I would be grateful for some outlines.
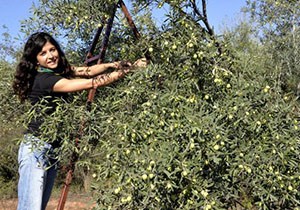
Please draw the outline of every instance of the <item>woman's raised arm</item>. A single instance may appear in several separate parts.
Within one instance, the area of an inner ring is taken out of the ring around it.
[[[65,79],[67,78],[60,79],[58,82],[57,81],[53,87],[53,91],[56,92],[74,92],[88,89],[92,88],[96,88],[98,87],[107,85],[114,82],[119,79],[124,77],[129,71],[129,69],[124,69],[126,70],[121,70],[115,71],[108,73],[104,73],[92,78],[88,79],[81,78],[71,79]]]
[[[74,72],[74,74],[75,76],[84,77],[88,78],[93,77],[104,72],[110,68],[117,69],[119,69],[123,67],[124,66],[130,67],[132,63],[128,62],[121,61],[117,61],[115,62],[98,64],[91,66],[76,67],[72,67]]]

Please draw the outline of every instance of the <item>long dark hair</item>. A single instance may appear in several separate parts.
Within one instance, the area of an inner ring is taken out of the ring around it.
[[[25,45],[24,49],[23,54],[18,65],[17,66],[14,78],[13,84],[13,88],[15,93],[19,98],[22,103],[28,98],[28,94],[31,90],[33,84],[34,78],[37,73],[37,69],[38,65],[37,56],[47,42],[49,42],[55,46],[59,54],[60,59],[59,60],[58,68],[62,70],[62,74],[67,75],[65,76],[71,75],[71,67],[68,61],[65,56],[65,55],[57,41],[50,35],[44,32],[38,32],[31,35],[28,39]]]

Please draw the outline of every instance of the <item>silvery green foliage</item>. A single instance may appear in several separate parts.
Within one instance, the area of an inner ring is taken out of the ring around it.
[[[294,209],[299,206],[299,130],[299,105],[292,93],[283,91],[278,80],[280,76],[277,71],[270,71],[268,63],[272,61],[264,48],[269,46],[251,44],[251,42],[239,49],[235,48],[230,39],[223,43],[204,31],[198,22],[187,16],[178,15],[184,2],[174,1],[166,1],[173,9],[168,16],[169,20],[158,33],[150,33],[150,37],[144,36],[144,45],[151,53],[153,61],[146,69],[142,69],[111,85],[99,89],[90,110],[86,110],[87,91],[76,94],[70,102],[58,101],[59,105],[53,115],[45,116],[45,123],[42,128],[45,142],[58,138],[62,140],[62,145],[59,149],[58,157],[62,164],[67,164],[74,151],[78,155],[77,170],[84,168],[85,175],[94,178],[92,186],[97,204],[96,209],[231,209],[239,208],[252,209]],[[128,44],[121,52],[133,59],[137,56],[131,49],[136,47],[127,39]],[[26,117],[35,117],[30,111]],[[75,34],[80,36],[81,27]],[[163,2],[150,1],[151,4]],[[219,52],[220,42],[223,47]]]
[[[300,29],[299,25],[300,19],[300,9],[299,2],[294,0],[286,1],[281,1],[251,0],[247,2],[247,11],[258,26],[262,42],[269,47],[269,53],[273,55],[272,62],[269,62],[279,66],[281,73],[281,80],[283,88],[287,90],[297,92],[297,88],[299,81],[299,72],[300,56],[299,58],[300,46],[299,41],[300,37],[299,33]]]
[[[36,31],[44,30],[49,32],[60,41],[69,58],[73,63],[82,64],[98,27],[104,26],[104,29],[98,45],[94,53],[95,55],[99,53],[99,46],[103,39],[107,21],[111,16],[117,1],[96,1],[92,0],[70,1],[54,0],[56,1],[40,1],[32,7],[32,16],[22,22],[22,31],[28,35]],[[129,5],[128,8],[140,33],[143,37],[144,42],[141,43],[136,41],[133,35],[132,31],[120,7],[118,8],[114,19],[114,23],[107,52],[106,60],[113,60],[130,59],[143,56],[143,52],[140,48],[145,48],[145,44],[152,38],[146,34],[155,34],[156,29],[150,15],[150,11],[146,8],[142,11],[139,12],[139,16],[136,16],[136,11],[132,10],[130,11]]]
[[[19,141],[22,137],[23,128],[22,127],[22,113],[26,110],[26,106],[21,106],[18,101],[16,96],[13,95],[11,84],[14,69],[14,65],[6,61],[1,59],[0,62],[0,115],[0,174],[1,198],[9,198],[15,195],[17,183],[17,176],[18,172],[17,157],[18,145]]]
[[[139,71],[112,85],[98,89],[90,111],[86,111],[85,102],[86,93],[80,93],[70,104],[63,101],[44,126],[45,134],[63,139],[59,157],[62,163],[67,163],[70,156],[74,151],[79,155],[78,170],[84,168],[87,176],[93,177],[92,187],[94,191],[98,209],[198,209],[202,207],[220,209],[237,208],[240,204],[243,208],[272,209],[292,209],[298,206],[299,166],[299,140],[298,103],[292,94],[283,92],[275,77],[265,67],[264,51],[254,45],[242,54],[236,54],[234,59],[226,53],[219,57],[217,47],[211,42],[201,39],[201,33],[193,28],[194,24],[190,22],[184,22],[184,30],[177,30],[182,23],[178,21],[178,25],[158,38],[152,54],[157,62],[150,65],[145,69]],[[75,142],[77,134],[81,134],[78,146]],[[82,133],[79,126],[84,121]],[[232,47],[228,41],[228,50]]]

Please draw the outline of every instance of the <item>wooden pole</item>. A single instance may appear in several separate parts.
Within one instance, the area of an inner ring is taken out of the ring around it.
[[[112,16],[108,19],[105,33],[104,38],[102,42],[100,51],[99,55],[93,57],[93,52],[98,41],[101,33],[103,29],[103,25],[99,27],[95,35],[91,46],[87,54],[85,63],[88,65],[97,59],[98,65],[104,61],[105,56],[114,19],[117,8],[120,5],[125,16],[127,20],[133,31],[135,38],[138,39],[141,37],[132,19],[131,15],[130,15],[126,6],[122,0],[118,0],[120,1],[114,6]],[[68,167],[67,168],[68,171],[66,177],[59,201],[58,205],[57,210],[63,210],[66,202],[67,196],[69,189],[72,180],[76,162],[79,156],[74,152],[72,156]],[[87,109],[90,110],[92,102],[93,102],[96,91],[93,87],[89,92],[87,100]],[[75,146],[77,146],[80,138],[83,133],[83,129],[85,125],[84,120],[81,124],[79,134],[77,138],[76,136],[75,142]],[[145,55],[146,59],[151,60],[148,50]]]
[[[132,17],[129,12],[124,2],[122,1],[124,0],[120,0],[119,3],[124,14],[127,20],[127,21],[131,28],[136,39],[139,39],[141,36],[136,27],[132,18]],[[151,58],[150,54],[148,50],[146,50],[145,56],[147,60],[151,60]]]
[[[63,188],[62,189],[61,194],[57,208],[57,210],[63,210],[66,202],[67,197],[71,183],[72,180],[75,167],[75,163],[77,162],[78,156],[75,152],[72,155],[69,165],[67,168],[68,171],[66,177]],[[99,58],[97,63],[99,64],[103,62],[105,55],[105,54],[109,40],[109,38],[111,31],[115,14],[117,7],[117,5],[115,5],[113,13],[111,17],[108,21],[104,39],[103,40],[101,49],[99,54]],[[92,52],[95,48],[97,40],[98,41],[102,28],[100,27],[97,32],[95,36],[93,41],[92,46],[89,51],[87,57],[88,58],[92,57]],[[89,92],[87,102],[87,109],[90,110],[91,106],[92,101],[93,102],[96,91],[97,90],[93,88],[89,90]],[[77,146],[79,141],[80,136],[82,136],[85,123],[86,122],[82,122],[78,137],[75,140],[75,146]]]

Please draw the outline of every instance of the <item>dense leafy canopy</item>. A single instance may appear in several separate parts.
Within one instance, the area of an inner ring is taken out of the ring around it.
[[[142,36],[140,40],[135,40],[123,14],[119,11],[116,17],[106,60],[125,59],[134,60],[142,56],[147,49],[151,54],[152,61],[146,69],[141,69],[115,84],[98,89],[90,111],[86,109],[87,92],[75,93],[71,103],[60,101],[60,105],[52,116],[45,116],[44,133],[43,138],[47,141],[59,138],[63,141],[59,157],[62,165],[67,164],[74,151],[78,154],[77,171],[85,181],[94,178],[89,189],[93,192],[98,209],[200,209],[233,209],[237,208],[254,209],[296,209],[299,204],[300,171],[299,166],[299,105],[293,87],[287,88],[287,79],[294,77],[298,67],[291,58],[287,59],[289,54],[298,55],[299,44],[295,42],[299,28],[295,27],[288,33],[281,33],[283,28],[279,14],[300,18],[298,13],[285,14],[286,7],[298,12],[299,8],[295,1],[264,1],[248,1],[250,10],[254,17],[262,18],[262,23],[267,20],[276,25],[276,36],[269,36],[267,32],[262,43],[252,37],[255,30],[250,24],[242,23],[236,28],[225,33],[222,38],[216,37],[208,23],[205,14],[205,1],[135,1],[132,5],[134,20]],[[96,27],[101,23],[102,17],[108,18],[114,2],[85,0],[71,1],[53,0],[55,1],[41,1],[34,9],[34,17],[24,22],[24,31],[47,30],[63,39],[66,51],[73,63],[82,63]],[[150,12],[153,7],[161,7],[165,4],[169,5],[170,11],[167,15],[167,21],[159,27],[152,21]],[[276,57],[276,50],[283,39],[290,47],[282,51],[282,57]],[[86,122],[78,147],[74,141],[82,122]],[[36,116],[36,113],[26,112],[25,121]],[[3,88],[3,100],[12,94]],[[17,106],[14,100],[10,107],[4,108],[8,111]],[[3,74],[9,71],[1,67]],[[10,79],[1,81],[1,85],[6,83]],[[1,119],[7,119],[6,115],[1,115]],[[290,67],[287,74],[286,66]],[[276,9],[263,10],[272,7]]]

